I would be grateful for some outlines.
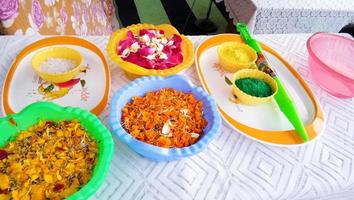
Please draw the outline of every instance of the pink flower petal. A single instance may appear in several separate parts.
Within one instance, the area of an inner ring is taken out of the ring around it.
[[[154,30],[144,29],[142,29],[141,31],[140,29],[139,36],[148,35],[150,39],[151,38],[155,37],[155,35]]]
[[[132,31],[128,31],[127,34],[128,38],[133,39],[134,39],[134,35]]]
[[[175,46],[180,47],[181,41],[182,43],[182,38],[178,35],[174,34],[172,38],[173,42],[174,40],[174,45],[177,45]]]
[[[142,58],[139,54],[135,53],[131,53],[127,58],[122,58],[126,61],[128,61],[135,64],[145,68],[149,69],[153,68],[154,64],[153,62],[155,62],[150,60],[149,60],[145,58]]]
[[[180,64],[183,60],[183,55],[180,53],[176,54],[175,54],[168,57],[167,62],[172,64],[176,64],[174,65]]]
[[[142,56],[147,56],[154,53],[155,51],[155,49],[153,48],[148,47],[144,47],[140,49],[139,49],[137,53],[141,55]]]
[[[141,29],[139,32],[139,36],[142,36],[148,33],[149,32],[148,29]]]
[[[118,46],[117,49],[118,54],[121,55],[121,54],[125,49],[130,47],[134,42],[134,40],[129,38],[128,39],[120,41]]]
[[[172,54],[172,50],[171,46],[165,46],[163,50],[163,52],[167,54],[168,55]]]

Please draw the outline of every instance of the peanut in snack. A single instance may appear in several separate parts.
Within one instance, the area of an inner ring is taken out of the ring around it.
[[[88,134],[76,119],[71,121],[61,121],[57,122],[49,121],[41,121],[28,129],[19,133],[14,141],[9,142],[6,147],[0,150],[0,200],[7,199],[21,200],[32,199],[62,199],[69,196],[78,190],[90,180],[97,161],[97,157],[98,149],[94,139],[88,136]]]
[[[199,138],[203,135],[203,129],[207,126],[207,122],[203,115],[203,102],[196,100],[193,94],[189,93],[184,93],[171,88],[167,88],[154,92],[149,92],[143,97],[136,96],[132,98],[132,101],[125,106],[122,111],[122,124],[125,130],[135,138],[141,141],[160,147],[171,148],[175,147],[180,148],[189,146],[197,142]]]

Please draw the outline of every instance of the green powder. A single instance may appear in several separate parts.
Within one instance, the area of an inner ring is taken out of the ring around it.
[[[259,97],[266,97],[272,95],[272,89],[269,84],[262,80],[254,78],[242,78],[237,80],[236,79],[235,83],[238,88],[247,94],[252,96]]]

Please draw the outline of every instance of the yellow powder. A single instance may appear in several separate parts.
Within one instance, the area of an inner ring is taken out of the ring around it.
[[[242,48],[228,48],[224,50],[223,53],[224,58],[228,60],[230,62],[242,64],[246,64],[252,62],[253,60],[252,56],[246,50]]]
[[[257,57],[257,55],[255,51],[247,45],[239,42],[224,42],[218,47],[219,63],[222,68],[227,71],[231,72],[235,72],[240,69],[249,68],[254,66],[254,62],[256,61]]]

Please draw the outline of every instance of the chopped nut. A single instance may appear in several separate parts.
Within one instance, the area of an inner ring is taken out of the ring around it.
[[[188,109],[181,109],[180,111],[183,115],[187,115],[188,113]]]
[[[166,135],[170,133],[170,128],[169,121],[168,121],[163,125],[161,133],[164,135]]]
[[[191,135],[191,137],[196,138],[198,138],[200,135],[197,133],[192,132]]]

